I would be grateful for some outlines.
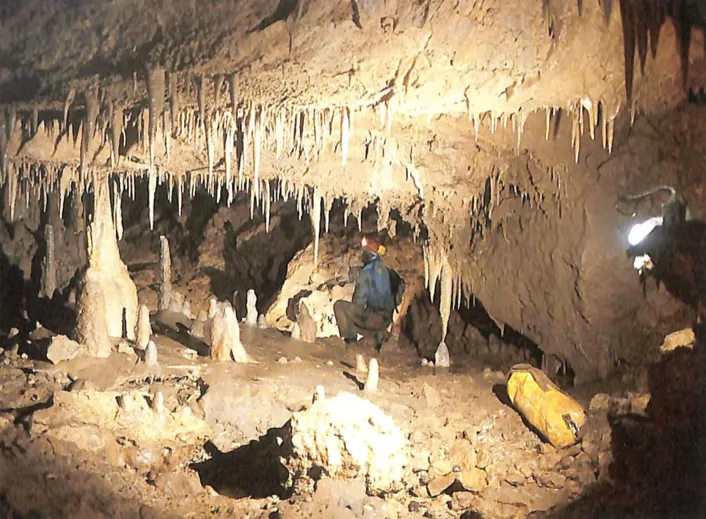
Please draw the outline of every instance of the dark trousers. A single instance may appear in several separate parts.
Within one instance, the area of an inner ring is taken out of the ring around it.
[[[392,321],[392,312],[388,311],[371,308],[364,308],[349,301],[339,300],[334,303],[334,313],[341,338],[348,341],[355,340],[358,334],[368,338],[374,338],[379,347],[387,336],[387,329]]]

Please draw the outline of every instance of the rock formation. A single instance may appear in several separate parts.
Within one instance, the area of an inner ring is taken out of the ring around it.
[[[193,320],[190,331],[191,335],[197,338],[204,338],[205,328],[206,321],[208,320],[208,314],[203,310],[199,312],[197,317]]]
[[[89,266],[84,275],[83,290],[89,292],[79,296],[79,336],[85,338],[92,337],[94,344],[88,351],[105,353],[104,346],[97,346],[104,342],[102,338],[103,332],[97,328],[105,325],[108,337],[119,338],[125,333],[129,339],[134,339],[138,307],[136,288],[125,265],[120,259],[110,203],[108,186],[105,181],[96,181],[94,202],[93,220],[88,229],[88,248]],[[94,315],[97,320],[96,325],[91,325],[86,321]],[[103,306],[102,310],[95,307],[99,302]]]
[[[446,368],[450,367],[450,358],[448,348],[444,342],[441,342],[435,354],[435,366],[442,368]]]
[[[248,357],[240,340],[239,327],[234,310],[229,305],[225,305],[216,312],[211,325],[210,344],[210,356],[212,360],[222,361],[231,359],[231,354],[234,362],[245,363],[249,361]]]
[[[158,366],[158,354],[156,346],[153,341],[150,341],[145,349],[144,360],[146,365],[150,367]]]
[[[409,447],[402,432],[390,417],[374,404],[344,391],[331,398],[317,398],[309,410],[293,414],[291,419],[293,454],[286,462],[296,491],[303,492],[311,490],[312,484],[310,468],[322,467],[331,478],[347,478],[364,477],[368,491],[373,494],[398,490],[409,466]]]
[[[247,292],[246,301],[247,309],[245,323],[250,326],[254,326],[257,324],[258,312],[256,306],[257,301],[257,297],[253,289],[249,289]]]
[[[42,273],[40,295],[47,299],[52,299],[57,288],[57,280],[55,251],[54,234],[53,225],[47,224],[44,231],[45,243],[46,248],[44,257],[42,263]]]
[[[169,310],[172,296],[171,273],[171,260],[170,249],[168,239],[164,236],[160,236],[160,249],[159,258],[160,262],[159,277],[159,284],[158,305],[159,311],[165,311]]]
[[[368,375],[364,387],[364,391],[369,393],[376,392],[378,388],[379,376],[379,367],[377,359],[374,358],[369,361],[368,371]]]
[[[149,344],[152,333],[149,310],[146,305],[141,305],[138,316],[136,335],[136,344],[139,349],[145,350]]]
[[[310,314],[308,308],[304,302],[300,302],[299,309],[299,315],[297,323],[299,331],[299,339],[305,342],[312,343],[316,341],[317,329],[316,323]]]
[[[96,269],[89,268],[84,275],[83,284],[77,306],[77,320],[74,337],[77,342],[84,346],[86,355],[102,358],[109,358],[111,351],[111,343],[108,331],[108,320],[106,316],[107,306],[103,290],[104,279]]]

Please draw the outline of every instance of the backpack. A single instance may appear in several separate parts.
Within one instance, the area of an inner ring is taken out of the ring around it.
[[[389,275],[390,279],[390,283],[392,294],[395,306],[399,306],[402,302],[402,301],[406,286],[404,279],[393,269],[388,267]]]

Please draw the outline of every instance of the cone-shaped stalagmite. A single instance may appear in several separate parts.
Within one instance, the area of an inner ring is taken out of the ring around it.
[[[107,325],[107,332],[110,337],[122,337],[124,332],[129,339],[134,339],[138,305],[136,288],[125,265],[120,258],[111,208],[108,185],[105,179],[97,182],[95,189],[93,221],[88,229],[88,247],[89,266],[85,275],[84,291],[90,286],[94,292],[102,292],[102,303],[104,307],[104,318]],[[89,312],[97,315],[98,309]]]
[[[172,295],[171,276],[171,260],[169,242],[165,236],[160,236],[160,276],[159,280],[160,284],[159,289],[158,303],[159,311],[167,311],[169,308]]]
[[[211,348],[210,355],[213,360],[231,360],[231,353],[236,362],[244,363],[248,362],[248,357],[240,341],[239,329],[237,320],[233,309],[227,305],[218,309],[214,317],[211,326]]]
[[[137,346],[141,349],[146,349],[152,334],[149,311],[146,305],[141,305],[138,317],[136,335],[136,340]]]

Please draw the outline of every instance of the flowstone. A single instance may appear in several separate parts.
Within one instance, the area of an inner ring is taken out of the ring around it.
[[[294,413],[291,420],[293,455],[285,462],[290,474],[289,484],[294,485],[296,493],[309,492],[313,487],[312,475],[321,469],[332,478],[354,478],[361,476],[365,477],[368,494],[380,494],[402,490],[402,481],[410,466],[409,445],[401,430],[397,427],[392,418],[371,402],[348,392],[343,392],[331,398],[316,397],[313,404],[308,410]]]

